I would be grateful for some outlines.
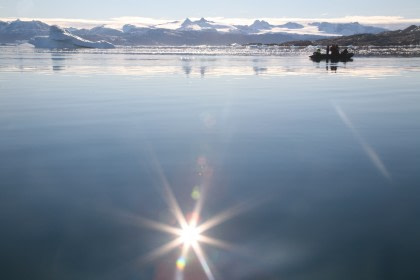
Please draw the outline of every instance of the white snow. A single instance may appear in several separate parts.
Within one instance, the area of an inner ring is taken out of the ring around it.
[[[91,48],[99,48],[104,49],[115,48],[114,44],[104,41],[99,41],[95,42],[84,39],[70,33],[65,30],[60,28],[57,26],[50,26],[49,37],[36,37],[28,42],[38,48]]]
[[[172,30],[191,31],[207,31],[211,30],[226,33],[236,33],[253,34],[276,33],[280,32],[284,33],[306,35],[313,35],[332,36],[343,35],[336,31],[331,33],[330,30],[320,30],[318,26],[315,26],[311,23],[285,22],[280,25],[274,25],[264,20],[254,20],[252,24],[246,25],[234,25],[212,20],[206,20],[205,18],[195,19],[186,18],[184,21],[174,21],[165,23],[161,23],[153,26],[155,28],[163,28]],[[352,31],[347,30],[348,34]]]
[[[182,22],[174,22],[170,25],[165,25],[170,28],[168,29],[173,29],[186,31],[190,30],[199,31],[209,31],[209,30],[221,32],[227,32],[236,31],[237,29],[235,26],[218,23],[213,21],[209,21],[203,18],[199,20],[192,21],[191,19],[187,18],[186,20],[181,23]],[[158,26],[162,28],[162,25]]]

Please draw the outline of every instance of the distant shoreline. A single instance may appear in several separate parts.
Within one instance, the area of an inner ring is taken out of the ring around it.
[[[342,46],[366,46],[385,47],[389,46],[393,47],[402,46],[420,46],[420,26],[412,25],[407,28],[402,30],[391,31],[387,31],[376,34],[359,34],[347,36],[339,36],[331,38],[327,38],[315,40],[301,40],[291,41],[279,44],[279,45],[284,46],[308,46],[312,45],[319,46],[325,46],[335,44]]]
[[[20,44],[0,44],[0,48],[13,48],[32,49],[44,52],[73,52],[105,54],[109,53],[145,55],[176,55],[188,57],[213,56],[276,56],[280,57],[295,56],[306,56],[313,53],[319,47],[322,53],[325,53],[325,46],[318,45],[300,46],[285,46],[278,44],[259,44],[237,45],[205,46],[145,46],[118,46],[114,49],[77,48],[75,49],[38,49],[29,44],[23,42]],[[420,46],[341,46],[341,50],[346,47],[355,54],[355,58],[360,57],[420,57]]]

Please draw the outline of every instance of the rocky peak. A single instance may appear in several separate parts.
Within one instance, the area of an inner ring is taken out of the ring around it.
[[[405,32],[416,32],[420,31],[420,26],[412,25],[403,30]]]
[[[251,28],[260,30],[261,29],[270,29],[272,27],[267,21],[261,20],[255,20],[253,24],[249,26],[251,27]]]
[[[192,24],[192,21],[188,18],[187,17],[181,25],[182,27],[186,27]]]

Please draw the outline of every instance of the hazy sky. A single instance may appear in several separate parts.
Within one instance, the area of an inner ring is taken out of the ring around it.
[[[365,16],[401,16],[407,18],[418,18],[420,14],[420,0],[403,0],[395,1],[373,0],[330,1],[310,0],[289,1],[269,0],[260,1],[250,0],[209,0],[205,1],[179,0],[170,1],[166,0],[145,1],[139,0],[68,0],[64,1],[56,0],[0,0],[0,17],[55,18],[70,18],[103,19],[126,16],[133,16],[172,19],[179,19],[187,17],[238,17],[242,18],[277,17],[331,17],[352,16],[356,15]]]

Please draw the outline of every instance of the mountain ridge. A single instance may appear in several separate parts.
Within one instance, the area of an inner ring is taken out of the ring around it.
[[[327,44],[352,45],[358,46],[365,45],[383,46],[402,45],[420,45],[420,26],[412,25],[405,29],[393,31],[387,31],[377,34],[360,34],[342,37],[343,38],[336,38],[332,40],[325,39],[317,40],[318,43]]]
[[[96,41],[104,40],[116,45],[217,45],[263,43],[261,44],[278,43],[296,40],[311,40],[324,39],[330,36],[341,36],[340,32],[347,34],[354,32],[369,31],[373,33],[381,31],[385,29],[362,25],[358,23],[310,23],[305,25],[295,22],[290,22],[280,25],[274,25],[264,20],[256,19],[251,25],[231,25],[207,20],[203,18],[196,20],[187,18],[183,21],[177,21],[160,24],[138,26],[131,24],[125,24],[121,30],[108,27],[103,24],[90,29],[66,28],[66,31],[87,40]],[[17,20],[9,22],[0,22],[0,43],[16,43],[28,41],[37,36],[47,36],[50,28],[48,24],[38,21],[23,21]],[[332,30],[335,34],[329,34]]]

